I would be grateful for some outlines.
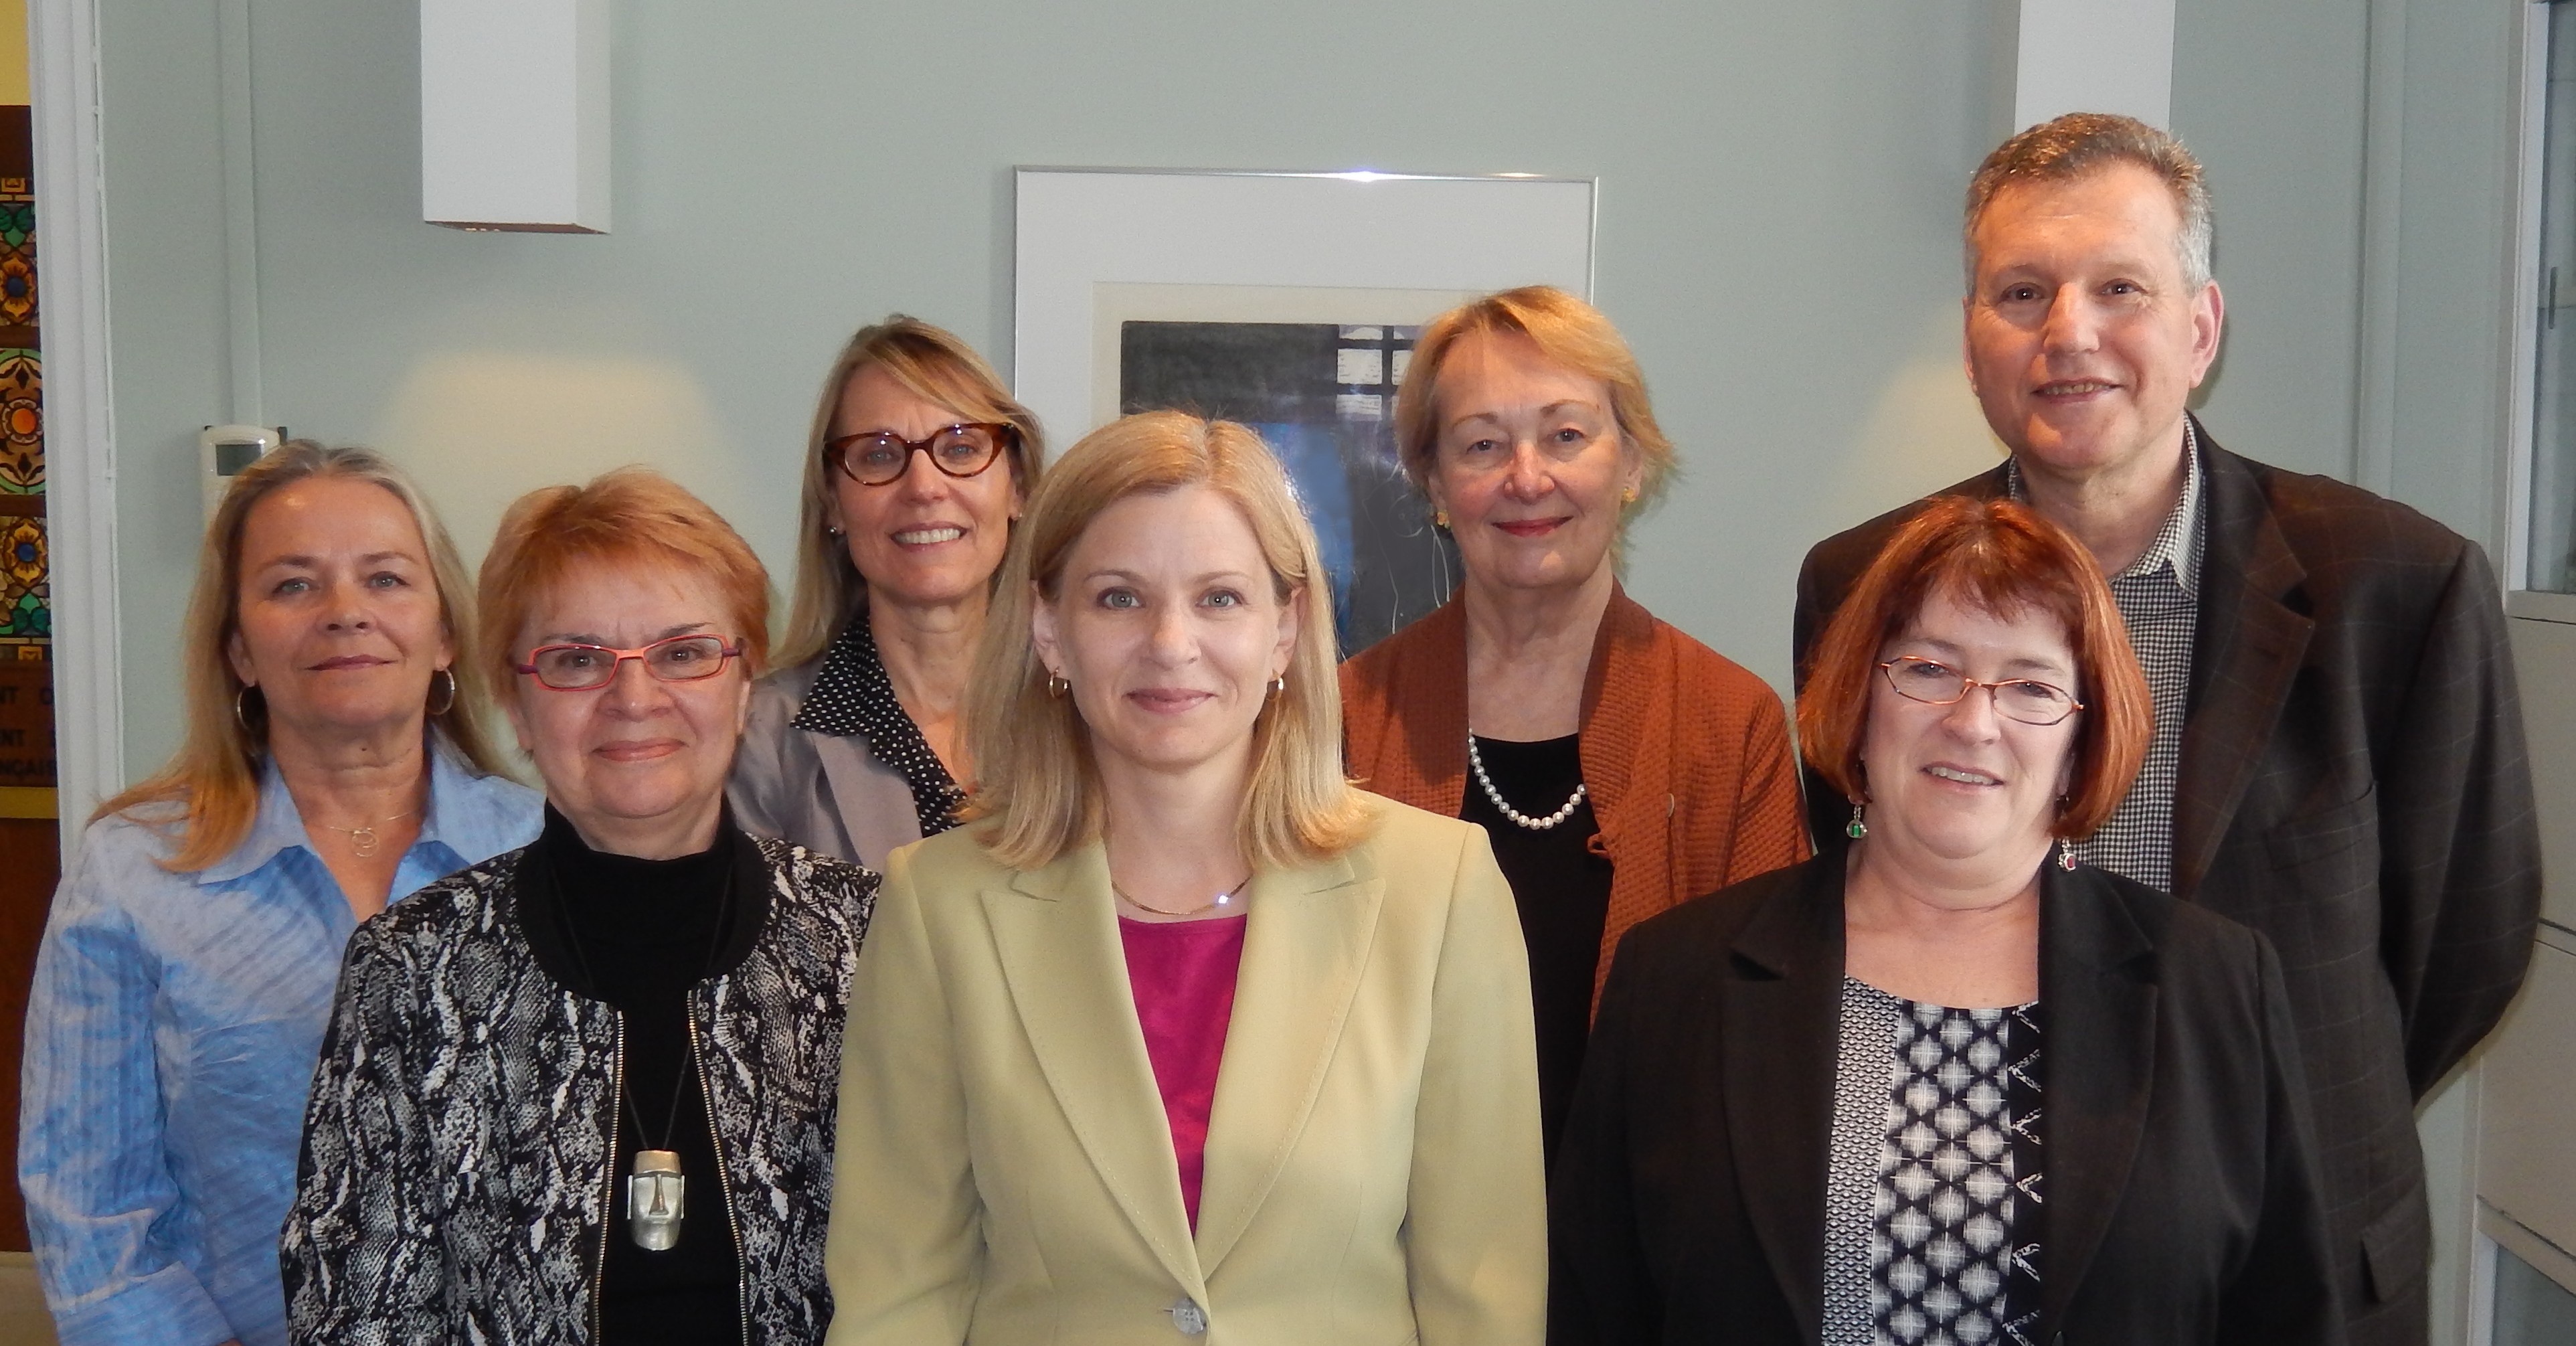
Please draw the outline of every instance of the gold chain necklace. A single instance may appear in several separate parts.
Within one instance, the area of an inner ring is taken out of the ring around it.
[[[399,813],[382,818],[373,823],[347,828],[326,824],[317,824],[325,829],[349,836],[355,854],[361,858],[371,858],[377,853],[381,840],[376,830],[378,824],[389,823],[413,816],[417,809],[408,809]]]
[[[1245,878],[1231,889],[1218,895],[1210,901],[1187,911],[1172,911],[1144,904],[1112,883],[1113,894],[1140,910],[1175,919],[1192,917],[1227,905],[1247,888],[1254,875],[1248,873]]]

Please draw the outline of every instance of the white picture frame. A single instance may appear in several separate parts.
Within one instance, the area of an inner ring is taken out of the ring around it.
[[[1597,181],[1589,178],[1021,167],[1015,173],[1014,389],[1061,447],[1115,416],[1117,322],[1131,319],[1370,322],[1413,326],[1467,297],[1521,285],[1551,284],[1590,300],[1593,287]]]
[[[1596,184],[1588,179],[1411,176],[1374,173],[1167,172],[1023,168],[1016,175],[1015,386],[1060,448],[1126,411],[1176,408],[1247,424],[1279,458],[1311,521],[1334,602],[1336,640],[1347,656],[1448,602],[1457,581],[1456,552],[1405,475],[1393,425],[1396,397],[1424,322],[1484,293],[1541,283],[1591,297]]]

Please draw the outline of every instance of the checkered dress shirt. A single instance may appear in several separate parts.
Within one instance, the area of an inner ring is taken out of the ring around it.
[[[2139,778],[2108,821],[2077,852],[2086,862],[2168,892],[2172,885],[2172,819],[2197,622],[2197,593],[2205,544],[2200,507],[2204,477],[2195,428],[2185,419],[2187,473],[2183,493],[2145,553],[2108,582],[2153,698],[2154,728]],[[2025,499],[2017,461],[2008,465],[2008,485],[2013,499]]]

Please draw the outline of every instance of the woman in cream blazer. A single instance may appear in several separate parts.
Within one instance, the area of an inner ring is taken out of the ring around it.
[[[1088,438],[1053,467],[1021,527],[970,705],[969,738],[986,777],[973,823],[894,853],[852,994],[827,1269],[837,1308],[830,1343],[1207,1342],[1536,1345],[1545,1325],[1544,1191],[1526,966],[1511,896],[1480,829],[1353,790],[1342,778],[1329,611],[1313,540],[1274,460],[1242,427],[1163,412],[1124,419]]]

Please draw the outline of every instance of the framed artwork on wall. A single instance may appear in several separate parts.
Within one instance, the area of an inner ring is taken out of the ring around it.
[[[1061,446],[1121,414],[1168,407],[1251,424],[1281,459],[1313,520],[1332,580],[1343,652],[1356,652],[1447,600],[1456,560],[1397,463],[1390,418],[1420,324],[1448,307],[1493,290],[1547,283],[1589,298],[1592,284],[1596,184],[1588,179],[1023,168],[1016,173],[1015,388]]]

